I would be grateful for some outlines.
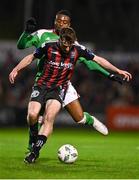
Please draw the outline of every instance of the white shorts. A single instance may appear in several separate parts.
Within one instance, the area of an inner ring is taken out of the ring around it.
[[[65,97],[64,102],[63,100],[62,106],[64,107],[68,104],[77,99],[80,97],[75,89],[71,83],[70,81],[68,84],[68,86],[67,91]]]

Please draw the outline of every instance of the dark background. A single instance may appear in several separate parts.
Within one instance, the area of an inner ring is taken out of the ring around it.
[[[93,42],[98,49],[110,50],[121,49],[125,51],[138,51],[139,27],[139,0],[21,0],[11,0],[13,1],[6,0],[2,0],[0,6],[0,20],[1,24],[0,33],[0,39],[17,39],[21,33],[23,29],[25,20],[29,17],[32,16],[36,17],[38,24],[38,28],[52,28],[54,19],[56,12],[62,9],[67,9],[71,12],[72,16],[72,22],[73,26],[77,32],[78,37],[79,41],[86,41]]]

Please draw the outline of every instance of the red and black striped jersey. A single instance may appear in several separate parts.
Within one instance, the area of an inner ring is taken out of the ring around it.
[[[53,41],[45,43],[42,47],[41,47],[37,49],[36,50],[34,53],[34,57],[38,58],[42,58],[44,56],[45,61],[42,73],[40,77],[36,82],[38,86],[46,85],[46,88],[54,88],[60,86],[63,88],[67,86],[67,84],[71,79],[77,61],[79,57],[84,57],[89,60],[94,58],[94,54],[92,51],[88,50],[83,46],[76,44],[74,44],[68,53],[64,53],[61,49],[60,46],[59,41]]]

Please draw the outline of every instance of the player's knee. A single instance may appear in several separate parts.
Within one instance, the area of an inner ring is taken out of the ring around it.
[[[31,124],[31,122],[36,122],[38,117],[38,113],[34,111],[30,111],[28,114],[28,120]]]

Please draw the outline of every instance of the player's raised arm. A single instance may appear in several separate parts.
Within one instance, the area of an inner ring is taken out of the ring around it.
[[[38,36],[34,33],[32,33],[36,31],[36,28],[37,24],[35,19],[33,18],[31,18],[27,20],[25,24],[25,29],[24,31],[19,38],[17,42],[17,48],[19,49],[23,49],[33,46],[37,47],[36,43],[37,45],[38,43]]]
[[[16,76],[18,75],[18,72],[30,64],[35,58],[33,54],[31,54],[27,56],[22,59],[17,66],[13,69],[9,75],[9,81],[13,84],[14,84]]]
[[[122,75],[124,80],[129,81],[131,78],[132,80],[132,75],[128,72],[120,69],[113,65],[104,58],[103,58],[99,56],[97,56],[95,55],[93,59],[95,61],[103,67],[107,69],[112,70],[114,72],[120,74],[118,75]]]

